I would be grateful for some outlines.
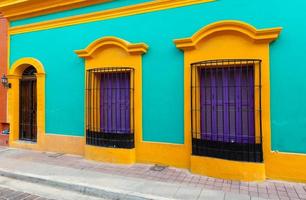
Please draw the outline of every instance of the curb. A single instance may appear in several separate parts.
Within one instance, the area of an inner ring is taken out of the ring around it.
[[[99,187],[95,187],[83,184],[77,184],[60,181],[49,179],[47,177],[39,176],[31,174],[15,172],[8,171],[0,168],[0,176],[1,176],[18,180],[28,182],[41,184],[66,190],[79,193],[90,196],[102,198],[112,200],[172,200],[174,199],[144,194],[136,192],[132,192],[121,190],[110,188]]]

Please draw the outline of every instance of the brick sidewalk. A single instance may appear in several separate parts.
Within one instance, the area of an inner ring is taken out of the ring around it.
[[[301,183],[285,182],[268,180],[264,182],[243,182],[226,180],[213,178],[191,174],[187,170],[168,167],[160,171],[153,171],[160,169],[156,169],[151,165],[140,164],[130,165],[116,165],[86,160],[81,157],[69,155],[52,153],[39,152],[13,149],[4,149],[0,152],[0,156],[6,156],[12,159],[28,161],[35,163],[42,163],[50,165],[58,166],[88,171],[121,176],[141,179],[149,181],[157,181],[167,183],[179,184],[182,186],[191,186],[194,188],[199,188],[199,194],[202,189],[206,189],[226,192],[230,192],[234,194],[239,194],[248,195],[253,198],[276,199],[297,199],[306,200],[306,185]]]

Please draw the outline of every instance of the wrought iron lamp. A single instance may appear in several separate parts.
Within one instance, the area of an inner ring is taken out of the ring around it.
[[[3,74],[1,80],[2,85],[6,88],[11,88],[11,83],[8,82],[8,79],[5,74]]]

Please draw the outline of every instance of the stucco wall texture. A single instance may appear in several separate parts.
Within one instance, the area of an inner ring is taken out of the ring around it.
[[[3,18],[0,17],[0,61],[0,76],[2,77],[3,74],[7,74],[7,20]],[[1,129],[1,123],[5,123],[6,122],[7,104],[7,92],[5,88],[1,85],[0,86],[0,131]]]

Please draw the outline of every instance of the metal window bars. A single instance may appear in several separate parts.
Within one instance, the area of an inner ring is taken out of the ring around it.
[[[258,162],[263,162],[262,144],[261,99],[261,60],[255,59],[222,59],[220,60],[209,60],[191,64],[191,120],[192,142],[192,154],[195,155],[212,157],[237,161]]]
[[[105,68],[97,68],[86,70],[86,144],[90,145],[115,148],[127,148],[129,149],[134,148],[134,69],[127,67],[109,67]]]

